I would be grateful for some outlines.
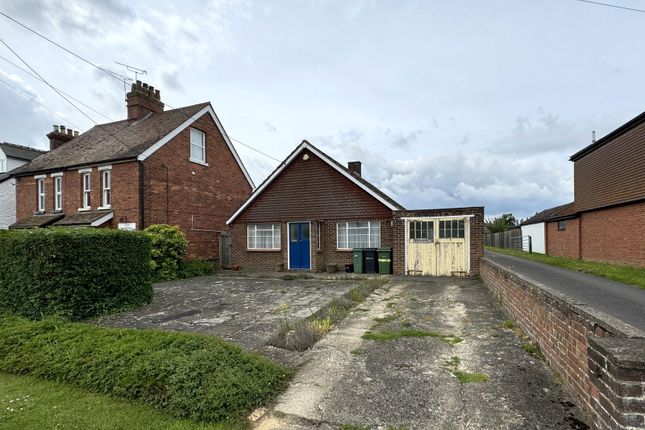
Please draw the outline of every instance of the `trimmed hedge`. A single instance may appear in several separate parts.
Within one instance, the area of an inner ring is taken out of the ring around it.
[[[152,289],[150,263],[151,246],[150,241],[144,234],[110,229],[84,229],[56,228],[13,231],[0,234],[0,312],[36,319],[49,315],[58,315],[74,320],[82,319],[140,306],[152,300]]]
[[[88,324],[73,323],[51,318],[35,322],[13,317],[0,318],[0,371],[18,374],[27,374],[46,379],[67,383],[96,392],[137,401],[165,410],[173,416],[201,421],[217,421],[225,419],[241,419],[257,406],[265,404],[286,388],[290,374],[289,370],[257,355],[245,352],[240,348],[215,337],[149,330],[99,328]]]
[[[188,241],[184,233],[176,226],[161,224],[156,224],[145,228],[144,233],[150,238],[152,245],[152,261],[151,265],[153,272],[154,281],[166,281],[176,279],[180,277],[183,261],[187,253]]]

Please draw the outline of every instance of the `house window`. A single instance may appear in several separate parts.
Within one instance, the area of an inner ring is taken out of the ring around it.
[[[559,231],[563,231],[566,230],[566,220],[560,220],[562,221],[558,221],[558,229]]]
[[[277,250],[281,249],[281,243],[280,239],[281,235],[281,231],[280,224],[251,224],[247,226],[247,249],[256,249]]]
[[[205,134],[199,130],[191,128],[190,131],[190,160],[201,163],[206,163],[205,148]]]
[[[440,221],[439,232],[441,238],[464,238],[464,220],[448,220],[444,221]]]
[[[38,212],[41,213],[45,212],[45,180],[46,179],[42,178],[41,179],[37,179],[37,183],[38,203]]]
[[[337,249],[347,249],[366,247],[379,247],[381,243],[380,221],[360,221],[358,222],[343,222],[337,223]]]
[[[58,212],[62,211],[62,176],[55,176],[54,179],[54,210]]]
[[[409,226],[409,235],[410,239],[417,241],[425,241],[434,242],[434,221],[412,221]]]
[[[90,197],[91,186],[90,177],[90,173],[82,173],[82,209],[90,209],[90,202],[91,204]]]
[[[111,204],[111,170],[105,170],[101,172],[102,176],[102,208],[110,208]]]

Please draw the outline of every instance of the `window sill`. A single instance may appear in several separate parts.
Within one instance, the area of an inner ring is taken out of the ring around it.
[[[193,163],[201,165],[207,167],[209,167],[209,164],[205,162],[195,159],[190,158],[189,161]]]
[[[109,206],[102,206],[97,208],[97,210],[108,210],[112,209],[111,206],[112,205],[107,205]]]
[[[337,248],[336,251],[339,252],[351,252],[353,251],[353,247],[352,249],[346,248],[340,249],[342,248]]]
[[[247,248],[246,251],[251,252],[279,252],[283,250],[281,249],[251,249]]]
[[[78,212],[84,212],[91,211],[91,207],[88,207],[84,208],[78,208]]]

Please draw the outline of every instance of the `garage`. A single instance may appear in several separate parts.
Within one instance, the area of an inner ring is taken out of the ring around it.
[[[470,272],[470,221],[473,215],[459,215],[457,216],[444,216],[430,217],[426,216],[401,218],[405,221],[405,273],[409,275],[434,276],[468,276]]]

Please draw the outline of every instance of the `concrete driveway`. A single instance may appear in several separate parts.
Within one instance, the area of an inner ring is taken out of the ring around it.
[[[308,317],[334,298],[343,294],[361,281],[357,280],[296,279],[264,278],[216,275],[155,284],[153,302],[142,308],[98,319],[97,324],[105,326],[156,329],[200,333],[218,336],[237,344],[248,350],[261,352],[287,365],[295,365],[301,353],[265,346],[265,342],[278,329],[282,321]]]
[[[274,410],[256,426],[260,429],[406,429],[585,429],[580,408],[573,404],[545,363],[521,348],[522,340],[512,329],[504,327],[505,316],[484,285],[477,281],[453,278],[394,278],[384,289],[378,290],[337,328],[308,352],[308,363],[300,369],[289,389],[279,398]],[[396,337],[403,333],[416,337]]]

